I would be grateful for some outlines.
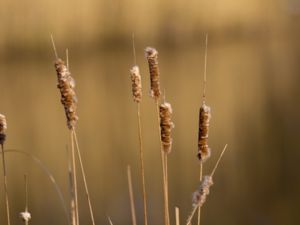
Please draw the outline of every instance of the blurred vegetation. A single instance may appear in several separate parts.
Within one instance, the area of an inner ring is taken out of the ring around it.
[[[204,165],[206,173],[210,172],[223,146],[228,142],[228,150],[215,176],[215,183],[203,211],[203,224],[256,224],[260,225],[299,224],[300,218],[298,211],[300,180],[297,173],[300,154],[298,133],[300,122],[299,91],[300,23],[300,2],[295,0],[254,1],[194,1],[157,1],[118,0],[104,1],[67,1],[0,0],[0,7],[0,112],[6,115],[8,122],[8,138],[6,147],[25,150],[37,156],[50,168],[68,201],[67,146],[69,136],[56,84],[56,77],[53,64],[54,56],[50,40],[50,32],[54,35],[60,57],[64,56],[65,47],[70,49],[70,69],[77,83],[77,93],[79,100],[79,115],[78,134],[86,167],[92,200],[95,208],[97,224],[107,224],[106,216],[110,216],[115,224],[130,224],[129,200],[126,179],[126,164],[132,165],[139,222],[142,223],[141,181],[138,169],[138,149],[136,107],[132,100],[129,75],[129,69],[132,65],[131,33],[135,33],[136,39],[137,59],[143,78],[144,96],[142,106],[142,114],[146,161],[146,179],[149,202],[151,224],[163,224],[161,171],[159,165],[158,141],[154,103],[147,95],[149,83],[148,70],[143,50],[148,44],[158,48],[162,84],[167,100],[172,104],[174,111],[174,146],[170,158],[170,207],[180,206],[182,223],[191,209],[191,194],[197,188],[198,164],[196,157],[197,147],[198,113],[201,102],[203,79],[204,45],[205,32],[209,34],[207,104],[213,108],[209,142],[213,153],[212,158]],[[21,223],[17,215],[24,207],[23,173],[29,173],[29,208],[33,218],[31,224],[67,224],[62,208],[50,182],[33,162],[22,156],[10,154],[7,158],[9,186],[13,224]],[[83,225],[89,222],[87,206],[81,185],[80,208]],[[3,191],[0,187],[0,224],[6,224]]]

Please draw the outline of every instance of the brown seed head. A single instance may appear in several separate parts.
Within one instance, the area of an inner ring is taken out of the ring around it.
[[[172,108],[170,103],[164,102],[166,103],[161,104],[159,108],[160,110],[160,119],[161,135],[161,139],[164,151],[167,153],[170,153],[171,151],[172,144],[171,131],[174,127],[174,123],[171,120]]]
[[[198,190],[197,190],[193,193],[192,204],[193,202],[193,207],[198,207],[196,206],[203,207],[201,206],[205,203],[207,196],[208,194],[209,196],[209,190],[211,185],[212,187],[213,183],[212,176],[204,176],[199,186]]]
[[[145,50],[145,54],[148,61],[150,76],[150,81],[151,89],[150,93],[151,97],[158,101],[159,98],[161,93],[160,88],[159,76],[158,59],[158,54],[157,50],[151,47],[147,47]]]
[[[211,154],[211,151],[208,145],[209,125],[210,120],[211,116],[211,111],[210,107],[206,105],[205,106],[204,102],[200,108],[199,117],[199,122],[198,141],[198,155],[199,160],[203,162],[209,158]]]
[[[60,91],[61,95],[61,103],[62,103],[64,107],[67,120],[67,125],[69,129],[71,129],[75,128],[76,122],[77,124],[78,117],[76,113],[77,105],[77,99],[76,94],[74,90],[75,86],[75,82],[71,75],[71,74],[68,69],[64,62],[60,59],[55,60],[55,67],[57,74],[58,81],[58,85],[57,86]]]
[[[5,141],[6,137],[6,132],[5,134],[7,127],[6,117],[4,115],[0,114],[0,145],[3,145]]]
[[[139,67],[137,66],[133,66],[131,70],[130,69],[132,84],[132,86],[133,100],[138,103],[141,102],[142,96],[142,89],[141,76],[139,71]]]

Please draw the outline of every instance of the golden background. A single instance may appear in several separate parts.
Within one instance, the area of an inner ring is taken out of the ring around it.
[[[182,225],[190,212],[192,192],[198,187],[197,135],[198,129],[198,111],[202,100],[205,32],[209,34],[207,82],[207,103],[212,109],[209,141],[213,156],[204,165],[205,174],[211,171],[223,146],[227,143],[228,149],[214,177],[215,184],[202,211],[202,224],[263,225],[299,224],[300,181],[299,176],[299,115],[300,109],[299,104],[300,4],[297,0],[268,0],[182,1],[94,0],[78,1],[62,0],[45,1],[23,0],[0,0],[0,113],[5,114],[8,122],[6,149],[19,149],[33,154],[43,161],[53,174],[68,204],[68,165],[66,147],[70,142],[59,94],[54,66],[54,55],[50,39],[52,32],[60,56],[65,59],[65,48],[69,49],[70,69],[77,83],[76,92],[79,100],[78,109],[79,121],[77,129],[97,224],[108,224],[107,216],[111,217],[115,225],[131,224],[126,172],[127,163],[132,166],[134,187],[139,225],[143,222],[142,212],[141,181],[139,172],[136,106],[132,100],[129,70],[133,63],[131,33],[135,33],[137,61],[141,70],[143,84],[142,120],[145,154],[146,180],[149,203],[149,224],[163,224],[162,190],[159,145],[154,101],[149,97],[149,75],[144,53],[145,47],[152,46],[158,48],[162,88],[173,108],[173,120],[175,124],[173,150],[169,157],[169,175],[171,219],[174,223],[174,206],[180,207]],[[11,206],[12,224],[22,224],[17,214],[25,209],[23,173],[29,175],[29,209],[33,217],[30,224],[59,225],[68,224],[61,203],[50,181],[30,159],[22,155],[9,153],[7,157],[9,194]],[[80,178],[80,213],[82,224],[90,224],[82,182]],[[0,224],[6,224],[3,187],[0,178]]]

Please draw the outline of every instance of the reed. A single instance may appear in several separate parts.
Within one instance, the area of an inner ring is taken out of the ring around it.
[[[75,81],[71,75],[69,69],[68,50],[67,53],[67,65],[59,58],[56,49],[54,42],[53,37],[51,36],[53,47],[55,54],[56,58],[55,63],[55,67],[57,75],[58,83],[57,87],[60,91],[61,95],[61,102],[64,107],[66,117],[67,121],[67,126],[70,132],[71,142],[71,147],[72,169],[74,186],[74,190],[71,191],[71,194],[73,191],[75,200],[73,203],[71,199],[71,205],[74,204],[74,210],[76,211],[71,213],[76,215],[76,224],[73,225],[79,225],[78,187],[77,180],[76,164],[75,149],[76,148],[84,184],[85,192],[87,198],[92,225],[96,225],[95,224],[94,216],[89,192],[86,179],[86,174],[84,169],[80,150],[76,133],[76,125],[78,120],[77,111],[77,104],[78,100],[75,91]]]
[[[134,34],[132,35],[133,57],[134,65],[130,71],[132,84],[132,94],[134,102],[137,104],[137,112],[138,128],[139,148],[140,164],[140,168],[142,180],[143,203],[144,213],[144,225],[148,225],[147,204],[146,182],[145,181],[144,154],[143,145],[142,130],[141,115],[141,111],[142,89],[142,84],[140,72],[138,65],[137,67],[136,59],[136,55],[134,38]]]
[[[9,225],[11,224],[10,219],[10,211],[8,193],[7,174],[6,164],[4,148],[4,144],[6,139],[6,135],[7,123],[6,118],[4,115],[0,114],[0,141],[2,156],[3,175],[4,179],[4,185],[5,199],[7,218],[7,224]]]
[[[164,150],[163,145],[161,138],[160,115],[160,111],[159,102],[161,93],[160,88],[159,74],[158,59],[158,52],[155,48],[149,47],[148,46],[145,50],[145,54],[148,62],[149,71],[150,75],[150,96],[155,100],[157,113],[158,133],[159,133],[161,158],[163,177],[163,185],[164,205],[164,209],[165,225],[170,225],[169,207],[168,190],[168,167],[167,154]]]
[[[208,40],[208,36],[206,33],[205,44],[205,55],[204,68],[203,95],[202,104],[199,111],[199,120],[198,141],[198,155],[197,155],[200,162],[199,171],[199,181],[203,180],[202,179],[203,173],[203,162],[204,162],[209,158],[211,154],[211,150],[208,146],[209,124],[211,116],[211,111],[210,107],[205,104],[206,99],[206,95],[207,73],[207,58]],[[200,225],[201,217],[201,207],[199,207],[198,210],[198,216],[197,225]]]

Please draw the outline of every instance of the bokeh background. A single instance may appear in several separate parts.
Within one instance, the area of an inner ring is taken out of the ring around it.
[[[149,80],[147,64],[144,55],[144,48],[150,45],[158,48],[161,74],[161,84],[166,93],[166,99],[173,105],[173,120],[175,124],[173,150],[169,157],[170,207],[173,222],[175,205],[180,207],[182,224],[191,210],[191,195],[198,185],[197,139],[198,125],[198,112],[201,102],[203,83],[205,33],[209,33],[207,88],[207,104],[213,107],[209,141],[212,151],[212,157],[204,166],[205,173],[210,173],[222,148],[227,143],[228,149],[214,177],[215,182],[208,200],[203,209],[202,224],[263,225],[299,224],[300,181],[299,176],[300,145],[299,138],[300,29],[300,2],[296,0],[259,0],[191,1],[88,0],[84,1],[74,0],[33,1],[0,0],[0,112],[6,115],[8,122],[8,137],[6,148],[27,151],[41,159],[53,174],[68,204],[68,165],[66,147],[69,143],[69,133],[66,127],[64,112],[60,103],[55,71],[53,65],[54,55],[50,40],[50,32],[54,36],[59,54],[64,59],[65,49],[69,49],[71,72],[76,80],[79,103],[78,113],[80,118],[77,130],[95,212],[97,224],[108,224],[107,216],[111,217],[114,224],[131,224],[126,173],[126,165],[131,164],[139,225],[143,220],[142,213],[141,180],[139,174],[136,106],[132,101],[129,70],[133,63],[131,33],[135,33],[137,59],[143,78],[143,88],[142,117],[150,224],[163,224],[162,188],[158,135],[154,102],[149,96]],[[33,216],[31,224],[58,225],[67,224],[66,217],[58,197],[49,179],[32,160],[22,155],[9,153],[7,157],[9,194],[13,224],[22,224],[17,214],[25,209],[23,173],[29,175],[29,209]],[[81,178],[80,185],[80,212],[82,224],[90,224]],[[6,224],[3,189],[0,187],[0,224]]]

